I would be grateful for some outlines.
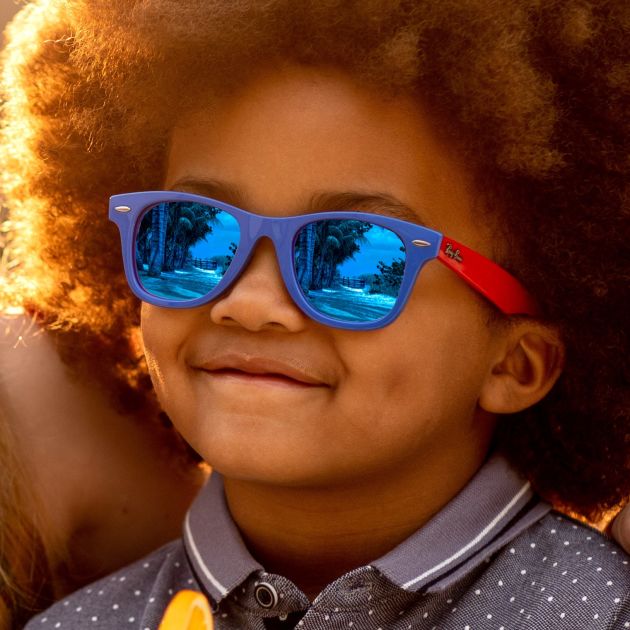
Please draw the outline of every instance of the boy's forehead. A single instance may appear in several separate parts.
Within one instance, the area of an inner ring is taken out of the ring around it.
[[[302,212],[353,209],[386,214],[448,232],[486,253],[489,232],[475,221],[473,206],[476,202],[471,173],[458,159],[455,149],[443,141],[438,126],[410,96],[381,96],[372,88],[360,85],[351,76],[310,69],[306,71],[269,73],[204,108],[186,115],[173,130],[165,186],[199,193],[265,214],[294,214]]]

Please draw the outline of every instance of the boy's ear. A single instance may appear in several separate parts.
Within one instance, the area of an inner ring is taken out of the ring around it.
[[[519,412],[539,402],[551,389],[561,374],[564,365],[565,347],[556,328],[529,321],[522,321],[507,326],[497,348],[497,352],[481,391],[479,406],[490,413],[506,414]]]

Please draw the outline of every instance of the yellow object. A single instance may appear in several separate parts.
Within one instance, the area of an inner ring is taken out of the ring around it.
[[[175,595],[169,604],[167,608],[158,630],[213,630],[214,626],[209,603],[206,597],[201,593],[190,590],[182,590]]]

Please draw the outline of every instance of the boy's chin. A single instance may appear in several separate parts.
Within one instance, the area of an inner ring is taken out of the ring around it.
[[[366,478],[366,469],[358,463],[354,469],[334,462],[327,462],[314,454],[304,455],[295,452],[282,452],[267,453],[254,449],[250,450],[242,446],[237,452],[224,451],[220,453],[215,449],[205,449],[206,453],[201,455],[213,470],[229,480],[289,488],[329,488],[357,483]]]

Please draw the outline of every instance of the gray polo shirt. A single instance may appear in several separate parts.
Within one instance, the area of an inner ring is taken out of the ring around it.
[[[294,628],[301,630],[439,630],[510,630],[517,629],[613,630],[630,628],[630,568],[627,555],[616,545],[593,530],[556,513],[534,495],[529,484],[519,477],[504,458],[496,454],[485,464],[465,488],[418,531],[386,555],[345,574],[326,587],[312,603],[288,578],[266,572],[247,550],[226,506],[221,477],[215,472],[188,512],[182,537],[132,565],[77,592],[29,622],[27,629],[123,629],[156,630],[171,597],[182,588],[203,591],[213,606],[216,630],[272,630]]]

